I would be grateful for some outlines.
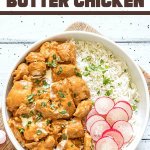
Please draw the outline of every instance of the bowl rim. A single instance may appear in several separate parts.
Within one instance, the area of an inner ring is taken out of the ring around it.
[[[138,137],[134,145],[134,149],[137,147],[141,140],[141,138],[142,138],[147,126],[149,118],[150,107],[148,106],[150,105],[149,98],[149,93],[147,84],[143,74],[140,68],[139,67],[132,59],[118,44],[104,36],[98,34],[85,31],[65,31],[60,33],[59,33],[51,35],[51,36],[44,38],[43,38],[32,44],[28,47],[26,51],[18,60],[12,68],[12,69],[9,70],[9,73],[7,77],[6,84],[5,86],[4,84],[4,91],[2,101],[2,116],[5,129],[10,140],[13,144],[16,149],[19,150],[22,148],[22,150],[24,150],[20,144],[14,136],[14,135],[11,130],[8,124],[7,119],[7,115],[6,96],[7,96],[6,93],[9,86],[9,83],[11,79],[12,75],[12,73],[14,70],[16,68],[29,52],[37,46],[39,46],[44,42],[48,41],[51,39],[53,39],[60,36],[73,35],[81,35],[92,36],[98,39],[100,39],[106,41],[111,44],[118,48],[121,52],[123,54],[127,56],[135,67],[135,68],[138,72],[142,80],[143,86],[144,84],[144,89],[146,92],[144,93],[146,98],[146,104],[147,102],[146,111],[145,121],[143,127],[142,129],[141,127],[141,135],[139,136]]]

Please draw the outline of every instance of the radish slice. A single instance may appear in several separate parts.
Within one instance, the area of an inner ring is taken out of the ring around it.
[[[124,139],[121,133],[122,132],[117,131],[119,130],[113,129],[108,129],[110,130],[106,130],[103,134],[102,137],[106,137],[106,136],[110,137],[108,136],[112,137],[117,144],[120,149],[122,147],[124,143]]]
[[[98,114],[95,109],[94,107],[88,114],[87,117],[87,119],[94,115],[97,115]]]
[[[0,144],[1,144],[5,143],[6,139],[6,133],[2,130],[0,130]]]
[[[104,131],[110,129],[110,125],[105,121],[98,121],[94,123],[91,127],[90,134],[93,140],[96,141],[100,138],[101,138]]]
[[[115,107],[120,107],[124,109],[124,111],[125,109],[128,114],[130,120],[132,117],[133,112],[132,109],[131,105],[126,101],[120,101],[116,103]]]
[[[117,121],[113,126],[113,128],[121,132],[123,136],[124,140],[124,143],[128,143],[131,139],[133,136],[133,129],[130,123],[129,123],[125,121]]]
[[[100,139],[99,139],[97,143],[96,144],[96,150],[119,150],[117,143],[115,142],[113,138],[109,137],[104,137]]]
[[[113,100],[107,97],[101,97],[97,99],[95,103],[95,108],[98,113],[98,114],[102,115],[106,115],[114,106],[115,104]]]
[[[121,120],[128,121],[129,119],[127,112],[122,108],[118,107],[116,107],[114,108],[108,112],[107,116],[106,117],[106,121],[111,125],[112,125],[117,121]]]
[[[94,122],[98,121],[99,120],[104,120],[104,118],[99,115],[94,115],[92,116],[87,120],[86,125],[87,130],[90,132],[90,129]]]

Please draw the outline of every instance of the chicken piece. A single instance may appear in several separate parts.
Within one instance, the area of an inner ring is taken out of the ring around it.
[[[48,136],[46,140],[45,141],[41,141],[38,145],[37,147],[39,148],[36,150],[53,150],[55,144],[55,140],[53,136]]]
[[[35,96],[34,95],[35,100],[42,99],[49,99],[50,97],[50,93],[49,95],[50,91],[50,88],[45,88],[41,86],[36,86],[38,87],[34,87],[32,91],[32,92]]]
[[[79,138],[77,139],[73,139],[71,140],[72,142],[76,147],[81,148],[82,147],[83,139],[84,138]]]
[[[29,69],[28,67],[30,75],[35,77],[40,76],[40,77],[44,75],[46,72],[46,66],[45,62],[34,62],[29,64]]]
[[[66,63],[76,64],[76,59],[75,44],[70,42],[68,43],[63,43],[59,45],[58,45],[57,49],[57,53],[60,57],[61,60]]]
[[[50,55],[50,53],[52,50],[56,50],[58,45],[58,43],[54,41],[50,42],[47,42],[43,43],[41,47],[40,48],[40,53],[44,55],[43,56],[47,59]]]
[[[83,79],[79,77],[74,76],[69,78],[68,77],[68,81],[69,81],[71,86],[70,88],[72,92],[72,96],[74,100],[75,105],[77,106],[81,101],[81,100],[88,99],[90,96],[90,92],[88,87],[86,83]]]
[[[71,76],[80,74],[80,72],[78,68],[75,67],[77,66],[70,64],[66,65],[68,64],[62,64],[60,65],[59,65],[55,68],[52,70],[52,76],[53,82],[54,82],[65,79],[66,78],[71,77]]]
[[[37,100],[35,104],[35,110],[36,110],[42,113],[42,116],[45,118],[49,118],[53,119],[57,118],[57,114],[55,114],[55,110],[53,110],[50,106],[49,100],[45,99],[40,99],[42,100]]]
[[[34,150],[36,146],[37,148],[38,142],[33,142],[31,143],[26,143],[25,146],[26,148],[31,149],[33,150],[33,148]]]
[[[93,145],[91,136],[86,132],[84,138],[84,150],[94,150],[94,145]]]
[[[65,146],[65,150],[80,150],[80,148],[76,147],[72,142],[71,140],[68,140]]]
[[[87,117],[87,115],[90,111],[92,107],[92,101],[90,100],[86,100],[84,101],[80,101],[82,102],[78,104],[76,111],[75,110],[74,116],[80,118],[84,118],[86,115]]]
[[[15,110],[14,116],[18,116],[24,114],[29,114],[31,110],[26,104],[22,103],[16,111]]]
[[[21,63],[14,72],[13,74],[14,78],[15,81],[23,79],[23,75],[24,77],[26,75],[27,77],[29,73],[28,68],[28,67],[25,63]]]
[[[26,127],[24,133],[24,138],[29,141],[32,140],[34,140],[36,142],[45,137],[48,135],[48,131],[49,127],[47,126],[46,121],[40,121],[42,122],[38,122],[35,124],[36,123],[31,123],[30,126]]]
[[[67,138],[71,139],[77,138],[84,137],[84,129],[80,119],[79,118],[76,118],[72,119],[70,122],[69,120],[68,126],[63,130],[63,134],[64,133],[69,137]]]
[[[20,122],[19,124],[17,121],[13,120],[13,118],[11,118],[8,122],[10,127],[12,130],[17,140],[23,145],[25,144],[25,140],[23,136],[23,132],[24,130]]]
[[[64,129],[68,123],[66,120],[55,120],[52,122],[53,134],[55,134],[56,135]]]
[[[45,62],[45,58],[44,58],[43,54],[42,54],[38,52],[30,52],[25,59],[26,59],[27,63],[40,62]]]
[[[58,111],[60,114],[60,118],[69,118],[74,114],[75,110],[76,109],[72,98],[71,95],[70,91],[68,87],[69,85],[67,80],[66,79],[58,82],[53,83],[51,87],[50,98],[51,100],[56,102],[60,102],[60,108],[59,106]]]
[[[7,97],[7,102],[6,100],[7,106],[9,111],[12,111],[16,109],[23,103],[25,104],[28,103],[27,96],[29,96],[31,93],[32,86],[32,82],[24,81],[26,80],[22,80],[20,81],[16,81],[14,84]]]

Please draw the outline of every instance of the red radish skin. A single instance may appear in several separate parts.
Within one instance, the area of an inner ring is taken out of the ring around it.
[[[107,137],[105,136],[112,137],[117,144],[120,149],[122,147],[124,143],[124,139],[120,131],[119,131],[115,129],[108,129],[110,130],[106,130],[103,134],[102,137]]]
[[[101,97],[97,99],[95,103],[95,110],[96,110],[98,114],[105,116],[114,106],[115,104],[113,100],[108,97]]]
[[[124,144],[128,143],[132,138],[133,136],[133,129],[130,123],[125,121],[117,121],[113,126],[113,128],[121,132],[123,136],[124,140]]]
[[[87,119],[94,115],[97,115],[98,114],[95,109],[96,108],[92,108],[92,109],[87,116]]]
[[[100,138],[101,138],[104,131],[110,129],[110,125],[105,121],[103,121],[99,120],[101,121],[97,121],[91,126],[90,133],[90,134],[93,140],[96,141]]]
[[[118,146],[114,139],[110,137],[103,137],[97,141],[96,146],[96,150],[119,150]]]
[[[115,122],[121,120],[128,121],[129,119],[129,117],[127,113],[124,109],[119,107],[114,107],[116,108],[111,109],[108,113],[106,117],[106,121],[112,126]]]
[[[101,120],[105,120],[102,116],[98,115],[94,115],[92,116],[87,120],[86,125],[87,130],[90,132],[90,129],[94,122]]]
[[[124,111],[125,109],[128,114],[130,120],[131,119],[133,114],[132,108],[130,104],[126,101],[120,101],[116,103],[115,106],[116,107],[120,107],[124,109]]]

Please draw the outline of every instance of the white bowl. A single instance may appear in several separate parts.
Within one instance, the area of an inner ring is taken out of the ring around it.
[[[103,45],[111,50],[116,55],[122,58],[127,64],[133,80],[137,87],[140,95],[141,100],[139,104],[138,110],[138,114],[136,118],[137,123],[139,128],[138,129],[135,133],[136,135],[134,139],[130,145],[125,149],[129,150],[133,150],[136,148],[140,141],[143,135],[148,122],[149,116],[149,94],[147,85],[144,77],[140,69],[135,63],[125,52],[125,51],[116,44],[105,37],[103,36],[91,33],[79,31],[68,31],[63,33],[55,35],[39,41],[34,44],[27,50],[26,54],[21,57],[21,59],[16,62],[16,66],[12,68],[12,70],[9,75],[6,85],[4,96],[2,104],[2,112],[4,124],[7,133],[11,141],[17,150],[23,150],[23,149],[16,139],[11,130],[7,122],[9,118],[9,112],[7,111],[6,102],[6,98],[9,91],[12,85],[12,74],[13,70],[17,67],[17,65],[21,63],[24,59],[27,54],[28,53],[37,49],[43,42],[48,41],[54,40],[58,41],[62,41],[70,39],[76,39],[81,40],[94,41],[103,43]]]

